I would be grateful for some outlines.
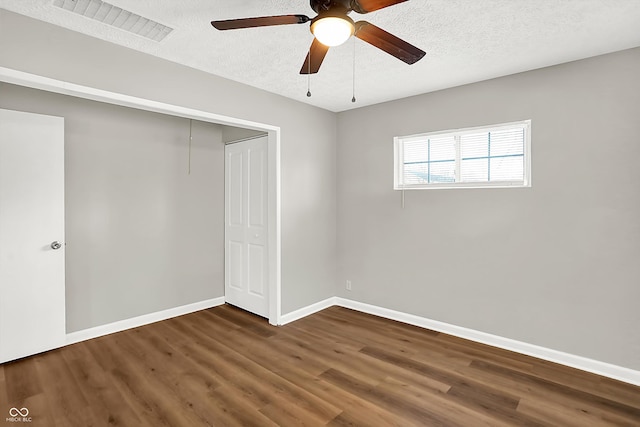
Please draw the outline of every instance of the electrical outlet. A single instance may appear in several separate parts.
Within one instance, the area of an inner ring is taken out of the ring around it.
[[[352,289],[352,284],[350,280],[346,280],[346,290],[351,291]]]

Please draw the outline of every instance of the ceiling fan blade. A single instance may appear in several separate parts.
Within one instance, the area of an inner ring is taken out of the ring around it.
[[[300,71],[300,74],[314,74],[318,72],[321,65],[330,47],[324,45],[314,38],[304,63]]]
[[[212,26],[219,30],[225,30],[270,26],[293,24],[300,24],[305,23],[311,20],[310,18],[304,15],[280,15],[278,16],[272,16],[249,18],[233,19],[229,20],[211,21]]]
[[[368,13],[374,11],[407,1],[409,0],[351,0],[351,8],[356,12],[362,14]]]
[[[420,49],[401,39],[387,32],[376,26],[365,21],[360,21],[355,24],[355,36],[360,39],[384,51],[408,64],[412,64],[420,60],[426,53]]]

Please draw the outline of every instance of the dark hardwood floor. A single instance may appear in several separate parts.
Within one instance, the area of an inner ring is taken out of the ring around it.
[[[331,426],[640,426],[640,388],[566,367],[427,330],[341,308],[333,307],[280,328],[269,326],[265,320],[230,306],[222,306],[80,343],[0,366],[0,425],[24,425],[54,427],[93,426]],[[31,424],[5,422],[11,408],[28,408]]]

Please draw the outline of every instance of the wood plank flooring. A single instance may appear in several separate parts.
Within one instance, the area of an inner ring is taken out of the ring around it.
[[[31,426],[60,427],[83,426],[489,426],[640,426],[640,388],[566,367],[427,330],[341,308],[333,307],[282,327],[271,327],[265,320],[230,306],[226,305],[76,344],[0,366],[0,426],[9,416],[10,408],[28,408]],[[6,421],[6,425],[26,425]]]

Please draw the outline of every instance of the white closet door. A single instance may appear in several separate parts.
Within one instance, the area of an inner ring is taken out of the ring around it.
[[[64,123],[63,118],[0,109],[0,363],[59,347],[65,343],[65,289],[64,285],[65,263],[64,232]]]
[[[229,303],[264,317],[268,317],[269,312],[268,273],[267,184],[267,136],[227,145],[225,151],[225,300]]]

